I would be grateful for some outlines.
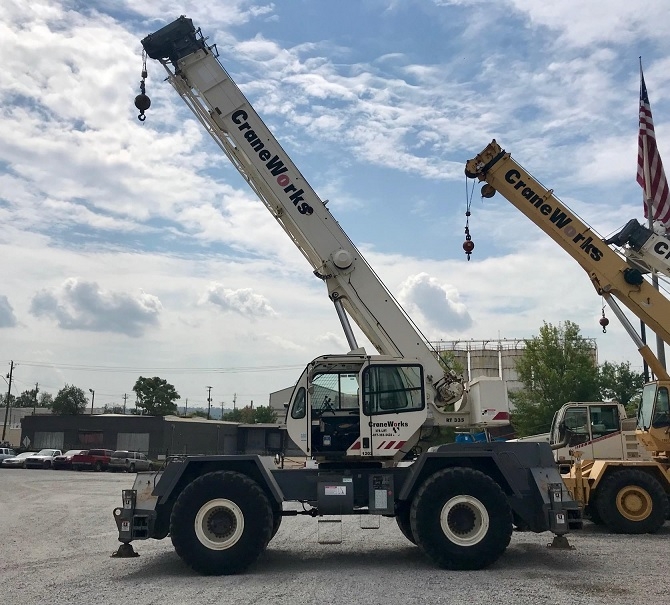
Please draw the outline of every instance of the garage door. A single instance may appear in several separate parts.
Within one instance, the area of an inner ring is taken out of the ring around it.
[[[64,441],[64,432],[38,432],[35,433],[33,448],[38,450],[46,448],[57,449],[62,449]]]
[[[149,433],[118,433],[117,440],[117,450],[137,451],[145,453],[149,453]]]

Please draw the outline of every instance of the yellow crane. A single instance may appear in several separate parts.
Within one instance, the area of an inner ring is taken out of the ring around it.
[[[482,152],[465,164],[466,176],[483,182],[482,197],[492,197],[497,191],[563,248],[586,272],[597,293],[604,298],[636,345],[641,355],[655,375],[656,380],[645,385],[634,431],[637,439],[649,454],[648,459],[624,456],[602,458],[593,454],[597,448],[573,448],[574,458],[562,476],[576,500],[580,501],[594,522],[603,523],[617,533],[646,533],[658,531],[670,512],[670,411],[669,402],[670,376],[648,346],[643,342],[618,304],[624,305],[666,342],[670,345],[670,301],[646,280],[644,266],[657,268],[670,243],[647,230],[636,230],[631,222],[615,239],[603,240],[587,224],[530,174],[493,140]],[[559,412],[554,432],[565,440],[579,429],[560,422]],[[636,254],[619,254],[611,245],[627,246]],[[594,438],[590,424],[582,428],[590,436],[589,445],[603,436]],[[624,437],[627,427],[621,425],[618,430]],[[586,420],[592,422],[589,409]]]

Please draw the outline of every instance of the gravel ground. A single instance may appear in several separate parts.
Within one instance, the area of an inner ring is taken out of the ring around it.
[[[282,604],[395,605],[454,603],[467,605],[499,603],[530,604],[668,604],[670,591],[668,556],[670,549],[670,523],[656,535],[613,536],[590,524],[570,536],[574,551],[547,550],[550,534],[515,533],[507,551],[493,567],[475,572],[452,572],[436,569],[401,534],[393,519],[382,518],[380,530],[360,530],[358,517],[343,518],[341,545],[322,545],[317,542],[317,520],[305,517],[287,517],[262,558],[244,575],[228,577],[201,577],[190,570],[175,554],[169,539],[134,542],[140,557],[131,559],[109,558],[119,544],[111,510],[121,504],[121,489],[132,487],[133,475],[85,472],[3,469],[0,473],[0,600],[4,605],[81,604],[95,605],[194,604]]]

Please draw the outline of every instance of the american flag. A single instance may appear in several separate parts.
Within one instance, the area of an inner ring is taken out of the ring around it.
[[[649,218],[649,203],[651,206],[653,219],[661,221],[666,227],[670,227],[670,209],[669,188],[666,179],[660,155],[657,147],[650,104],[642,70],[640,65],[640,94],[637,181],[644,190],[644,217]],[[647,188],[646,175],[648,173],[650,182]]]

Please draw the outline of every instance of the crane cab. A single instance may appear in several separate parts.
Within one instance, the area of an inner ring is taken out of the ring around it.
[[[549,442],[554,450],[555,458],[558,463],[571,464],[575,452],[580,452],[583,460],[612,459],[626,459],[630,457],[640,457],[637,453],[637,443],[633,434],[633,425],[629,431],[625,431],[626,412],[623,406],[616,402],[570,402],[561,407],[556,413],[553,419]],[[630,440],[626,434],[630,432]]]
[[[426,393],[423,368],[421,364],[388,356],[374,356],[351,354],[321,356],[310,363],[302,374],[294,389],[287,411],[286,424],[289,437],[306,455],[321,461],[342,459],[371,458],[390,460],[399,460],[406,456],[417,442],[422,426],[427,418]]]
[[[637,438],[649,451],[666,456],[670,453],[670,381],[657,381],[645,385],[643,390],[642,399],[638,412],[637,421]]]

